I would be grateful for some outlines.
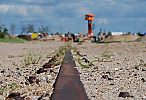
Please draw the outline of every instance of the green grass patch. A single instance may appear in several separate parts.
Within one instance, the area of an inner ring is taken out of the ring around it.
[[[38,64],[39,62],[42,57],[43,56],[32,54],[33,53],[28,53],[30,54],[27,54],[22,62],[22,63],[24,66],[22,67],[27,66],[28,66],[32,64]]]
[[[10,37],[6,37],[4,38],[0,38],[0,42],[4,42],[17,43],[23,43],[27,41],[27,40],[22,39],[17,37],[13,37],[9,38]]]

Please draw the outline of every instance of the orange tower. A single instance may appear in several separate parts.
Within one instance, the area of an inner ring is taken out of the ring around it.
[[[87,36],[90,37],[94,36],[93,35],[92,24],[93,19],[94,20],[95,15],[93,14],[86,14],[85,16],[85,20],[88,20],[88,32]]]

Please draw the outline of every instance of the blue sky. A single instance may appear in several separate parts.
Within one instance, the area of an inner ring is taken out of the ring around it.
[[[36,28],[40,25],[45,25],[50,27],[50,31],[53,32],[68,32],[68,31],[76,33],[78,32],[87,33],[87,21],[84,20],[84,15],[87,13],[91,13],[95,14],[95,18],[94,22],[96,27],[94,33],[98,33],[100,28],[101,28],[106,31],[110,31],[114,32],[117,31],[128,32],[130,31],[135,33],[138,32],[146,32],[146,12],[145,10],[146,0],[0,0],[0,24],[5,24],[9,28],[11,24],[15,24],[17,29],[16,28],[16,33],[20,33],[22,25],[33,24]]]

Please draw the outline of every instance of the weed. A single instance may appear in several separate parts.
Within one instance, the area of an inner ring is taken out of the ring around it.
[[[81,59],[77,59],[78,62],[82,68],[89,68],[89,64],[85,65],[86,64],[83,64]]]
[[[143,66],[146,67],[146,63],[144,63]]]
[[[104,53],[102,56],[102,57],[107,59],[111,58],[112,55],[109,53]]]
[[[19,65],[14,62],[12,62],[13,65],[17,67],[19,67]]]
[[[140,64],[134,66],[134,68],[138,70],[142,70],[144,66],[145,67],[146,67],[146,63],[142,60],[141,59]]]
[[[62,61],[57,61],[52,64],[55,66],[62,64]]]
[[[76,59],[78,63],[79,63],[83,70],[83,68],[90,68],[90,66],[94,66],[93,62],[95,62],[97,60],[93,61],[89,61],[91,62],[84,64],[86,63],[83,63],[82,59],[78,58]]]
[[[9,55],[8,58],[14,58],[14,56],[13,55]]]
[[[19,87],[20,86],[15,83],[10,83],[12,84],[8,84],[5,86],[0,88],[0,95],[4,95],[2,94],[7,91],[11,91],[15,90],[19,88]]]
[[[29,54],[25,56],[23,63],[25,66],[29,66],[31,64],[38,64],[38,63],[42,57],[43,56],[38,56],[34,54],[30,53]]]
[[[14,90],[20,87],[15,83],[10,83],[12,84],[8,84],[9,89]]]
[[[112,60],[110,59],[112,55],[113,54],[107,53],[103,54],[102,53],[101,57],[94,57],[98,59],[95,61],[104,62],[112,62]]]
[[[80,41],[79,40],[78,45],[82,45],[84,43]]]
[[[1,88],[0,89],[0,95],[3,95],[4,91],[5,93],[5,88],[3,87]]]
[[[77,52],[77,48],[76,47],[72,47],[73,52]]]
[[[64,57],[65,53],[68,48],[67,46],[71,46],[68,44],[69,45],[62,46],[57,50],[51,54],[54,55],[54,59],[56,60],[52,60],[52,61],[48,63],[51,65],[52,65],[56,66],[62,64],[62,60],[60,59],[64,59],[61,57]],[[48,55],[48,58],[52,58],[52,57]]]
[[[106,48],[105,52],[101,55],[101,57],[96,57],[98,59],[97,61],[99,61],[99,62],[111,62],[112,61],[110,58],[113,56],[111,53],[109,53],[108,47]],[[108,46],[108,45],[107,45]]]

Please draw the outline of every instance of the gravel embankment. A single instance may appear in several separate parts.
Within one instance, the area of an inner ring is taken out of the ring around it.
[[[86,64],[90,62],[85,61],[84,57],[85,58],[94,64],[94,65],[89,68],[84,68],[82,69],[80,64],[76,61],[77,68],[80,74],[80,77],[83,83],[88,96],[90,100],[145,100],[146,98],[146,44],[144,43],[137,43],[135,42],[131,43],[120,43],[100,44],[84,43],[81,45],[75,45],[80,52],[80,54],[85,55],[82,57],[74,53],[75,54],[74,58],[78,58],[82,59],[83,64],[89,65],[88,64]]]
[[[0,43],[0,100],[5,100],[5,98],[9,96],[10,99],[10,97],[14,96],[17,98],[21,98],[25,100],[38,100],[38,98],[43,98],[43,100],[49,100],[49,96],[50,98],[52,91],[53,93],[53,85],[54,83],[60,67],[60,65],[57,65],[47,69],[48,68],[42,68],[43,65],[49,61],[54,54],[52,54],[52,53],[60,48],[60,46],[63,46],[64,44],[60,42],[39,42],[33,43],[29,42],[27,43],[14,44],[8,43]],[[61,58],[56,58],[59,60],[63,59],[63,57],[59,57]],[[43,73],[41,72],[42,70],[44,71]],[[40,72],[37,71],[39,70]]]
[[[77,68],[80,74],[80,77],[84,85],[87,94],[90,100],[145,100],[146,98],[146,43],[134,42],[132,43],[118,43],[102,44],[88,43],[84,43],[80,45],[73,44],[79,52],[74,52],[73,54],[76,61]],[[32,43],[28,43],[16,44],[4,43],[0,43],[0,100],[3,100],[11,94],[11,96],[15,96],[18,98],[26,98],[23,100],[36,100],[39,98],[43,98],[43,100],[48,100],[53,90],[53,83],[54,83],[60,67],[60,65],[57,65],[50,68],[45,68],[49,66],[42,66],[51,60],[54,55],[55,54],[51,54],[65,44],[64,43],[58,42],[50,42]],[[64,55],[63,57],[58,57],[54,59],[57,60],[63,59]],[[84,68],[88,66],[90,68]]]

